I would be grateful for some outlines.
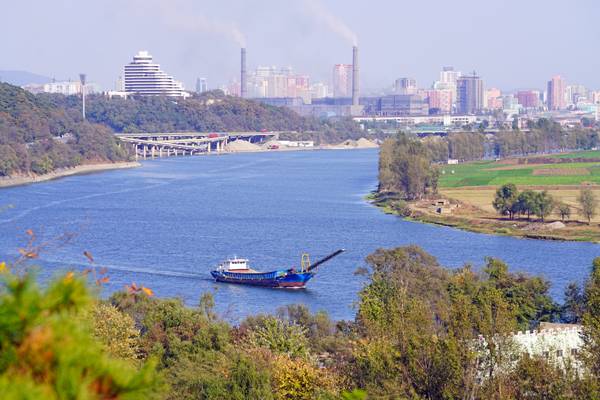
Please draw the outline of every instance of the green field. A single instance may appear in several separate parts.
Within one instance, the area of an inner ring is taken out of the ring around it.
[[[455,165],[442,165],[439,183],[440,188],[451,188],[471,186],[498,186],[508,183],[513,183],[517,185],[537,186],[558,185],[578,185],[584,183],[600,184],[600,163],[596,162],[549,164],[512,164],[505,161],[482,161]],[[562,155],[558,157],[567,158],[600,158],[600,152],[594,151],[592,152],[582,152]]]
[[[600,158],[600,150],[593,150],[591,151],[586,151],[570,153],[555,155],[551,157],[562,158]]]

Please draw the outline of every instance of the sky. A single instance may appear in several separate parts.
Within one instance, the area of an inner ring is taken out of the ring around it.
[[[79,72],[87,73],[89,81],[98,83],[105,89],[113,89],[123,67],[140,50],[148,50],[163,69],[193,90],[197,77],[207,77],[209,88],[215,88],[239,76],[239,44],[246,42],[249,69],[267,65],[292,66],[296,72],[309,74],[313,81],[330,81],[334,63],[351,63],[354,36],[360,48],[361,88],[389,88],[397,77],[414,77],[421,87],[427,87],[438,78],[442,66],[451,65],[463,72],[477,71],[487,86],[508,90],[524,88],[543,88],[552,75],[560,74],[570,83],[582,84],[600,90],[600,0],[369,0],[53,0],[0,0],[0,70],[23,70],[60,79],[77,79]]]

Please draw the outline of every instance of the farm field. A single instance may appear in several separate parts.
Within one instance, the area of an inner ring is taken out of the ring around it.
[[[587,152],[550,156],[557,162],[536,164],[534,158],[528,158],[529,163],[524,163],[524,159],[511,159],[496,161],[484,161],[454,165],[442,165],[439,185],[441,189],[450,188],[492,186],[496,187],[508,183],[513,183],[519,186],[540,186],[565,185],[600,184],[600,161],[600,152]],[[590,159],[590,162],[579,162],[579,159]],[[578,159],[576,163],[569,160],[574,158]]]

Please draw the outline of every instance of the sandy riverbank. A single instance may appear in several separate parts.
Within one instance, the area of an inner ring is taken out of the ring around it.
[[[367,198],[373,204],[389,214],[393,214],[409,220],[454,228],[472,232],[494,235],[546,240],[576,241],[600,243],[600,226],[597,222],[589,225],[584,222],[572,219],[565,221],[555,218],[549,218],[544,222],[533,219],[519,218],[511,220],[481,209],[471,204],[440,196],[436,199],[406,202],[392,195],[380,195],[374,193]],[[433,205],[443,203],[443,206]]]
[[[60,169],[44,175],[23,175],[0,178],[0,188],[5,187],[17,186],[47,181],[73,175],[84,174],[116,169],[133,168],[142,165],[138,162],[119,162],[117,163],[106,163],[81,165],[76,167],[64,169]]]
[[[361,138],[357,140],[347,140],[339,144],[325,144],[305,147],[291,146],[287,146],[276,140],[269,141],[261,144],[254,144],[239,140],[238,141],[230,142],[223,153],[209,153],[212,154],[243,153],[264,152],[300,151],[329,150],[351,150],[373,148],[379,148],[378,144],[365,138]]]

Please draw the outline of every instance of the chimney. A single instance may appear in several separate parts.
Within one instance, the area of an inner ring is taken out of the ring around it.
[[[246,50],[245,48],[241,48],[241,69],[240,90],[240,95],[242,98],[246,98],[247,96],[246,72]]]
[[[358,54],[358,46],[353,46],[352,70],[352,105],[355,106],[359,105],[359,77]]]

